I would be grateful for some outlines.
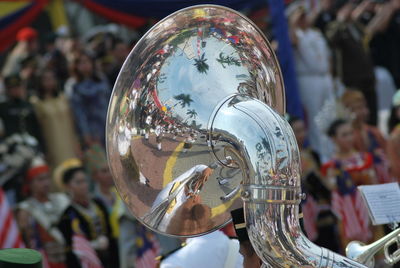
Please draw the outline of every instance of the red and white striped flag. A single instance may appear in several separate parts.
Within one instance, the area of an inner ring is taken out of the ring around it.
[[[378,183],[382,184],[383,183],[388,183],[393,182],[396,180],[392,178],[389,173],[389,168],[385,161],[383,159],[381,163],[376,163],[374,166],[375,171],[378,181]]]
[[[373,237],[373,234],[370,227],[370,220],[369,216],[368,209],[360,192],[360,191],[357,190],[354,197],[355,209],[357,213],[357,216],[359,220],[363,234],[363,240],[364,238],[366,242],[367,241]]]
[[[315,241],[318,237],[318,232],[316,223],[319,212],[319,208],[317,203],[311,195],[308,195],[306,200],[304,204],[303,202],[302,208],[303,216],[304,228],[307,234],[307,236],[311,241]]]
[[[371,232],[369,228],[369,219],[368,212],[358,191],[351,194],[340,195],[337,191],[332,191],[332,209],[338,216],[343,222],[344,234],[346,238],[359,240],[366,243],[371,236]]]
[[[42,267],[45,268],[51,268],[51,266],[48,260],[48,257],[45,251],[43,250],[45,249],[40,249],[38,250],[42,255]]]
[[[103,268],[103,267],[100,260],[97,255],[97,254],[90,244],[90,243],[86,238],[85,236],[78,234],[74,234],[73,237],[73,252],[77,255],[81,262],[81,266],[84,268]]]
[[[135,267],[140,268],[152,268],[157,267],[158,262],[156,259],[158,255],[158,250],[154,248],[150,248],[152,249],[148,249],[142,256],[138,257],[137,258],[135,262]]]
[[[159,253],[160,247],[158,242],[156,238],[152,232],[148,230],[143,225],[138,225],[137,228],[137,239],[136,237],[137,254],[135,262],[135,267],[140,268],[153,268],[157,267],[158,263],[156,259]]]
[[[4,191],[0,187],[0,249],[9,248],[26,248],[23,242],[18,228],[11,209],[9,205]]]

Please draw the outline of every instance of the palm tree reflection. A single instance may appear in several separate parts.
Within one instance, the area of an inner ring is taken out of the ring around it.
[[[200,73],[205,73],[206,75],[209,68],[209,65],[206,63],[207,59],[205,57],[205,53],[203,53],[202,56],[197,59],[193,59],[195,60],[194,66],[195,65],[197,69]]]
[[[178,101],[183,109],[184,108],[187,106],[190,106],[191,102],[193,102],[193,101],[190,96],[190,94],[182,94],[184,93],[174,96],[174,99]]]

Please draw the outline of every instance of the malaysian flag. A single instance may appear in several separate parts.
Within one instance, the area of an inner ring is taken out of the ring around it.
[[[342,172],[337,178],[337,184],[338,188],[332,192],[331,201],[332,209],[337,216],[342,220],[344,235],[347,238],[354,240],[359,240],[363,242],[367,242],[372,237],[372,233],[369,227],[369,218],[368,211],[359,192],[357,190],[354,184],[351,180],[350,174],[347,172]]]
[[[373,153],[373,156],[374,168],[378,182],[376,183],[387,183],[395,181],[390,175],[389,170],[389,162],[384,153],[382,150],[378,150],[377,152]]]
[[[84,235],[78,234],[74,234],[73,237],[73,251],[77,256],[79,259],[81,263],[82,268],[103,268],[102,264],[97,255],[97,254],[90,244],[89,242]]]
[[[25,246],[23,242],[18,228],[11,209],[9,205],[4,191],[0,187],[0,249],[9,248],[24,248]]]
[[[42,259],[42,267],[45,268],[51,268],[51,266],[48,260],[48,257],[45,251],[43,250],[45,249],[39,249],[38,251],[41,253],[43,258]]]
[[[147,229],[142,225],[138,223],[137,226],[137,239],[136,237],[137,254],[135,262],[135,267],[140,268],[153,268],[157,267],[158,263],[156,259],[159,254],[159,250],[160,248],[158,242],[155,237],[154,234]]]
[[[302,205],[303,220],[304,224],[304,228],[307,234],[307,236],[311,241],[315,241],[318,237],[318,232],[316,223],[319,212],[319,208],[317,203],[314,198],[310,195],[307,195],[307,199],[305,201]]]

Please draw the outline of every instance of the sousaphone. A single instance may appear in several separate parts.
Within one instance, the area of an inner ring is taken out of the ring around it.
[[[285,109],[285,96],[281,72],[275,55],[263,33],[247,18],[235,11],[221,6],[205,5],[186,8],[170,15],[158,23],[145,34],[128,56],[117,79],[110,102],[107,120],[107,153],[115,184],[122,199],[139,221],[156,232],[177,237],[189,237],[202,235],[221,228],[231,220],[229,211],[244,206],[246,225],[253,247],[266,266],[277,267],[361,267],[365,266],[314,244],[306,238],[299,227],[298,210],[302,195],[300,187],[300,161],[298,149],[293,132],[283,116]]]

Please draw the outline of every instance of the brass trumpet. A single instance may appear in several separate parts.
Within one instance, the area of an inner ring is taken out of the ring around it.
[[[374,255],[377,254],[383,247],[385,258],[385,262],[390,265],[392,265],[400,261],[400,227],[387,235],[376,241],[368,245],[366,245],[359,241],[353,241],[348,244],[346,248],[346,256],[352,259],[369,267],[374,267]],[[389,251],[389,247],[397,243],[397,250],[391,254]]]

